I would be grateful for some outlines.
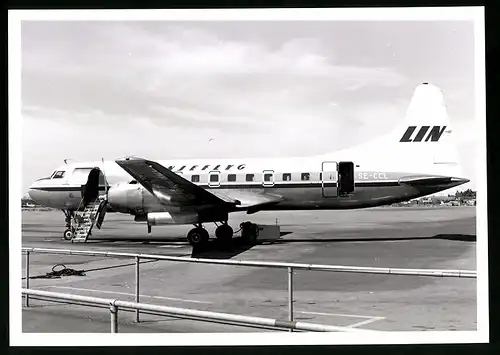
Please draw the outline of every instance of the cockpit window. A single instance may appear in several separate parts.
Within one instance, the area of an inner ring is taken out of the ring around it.
[[[34,181],[48,180],[53,179],[51,178],[55,175],[56,171],[55,171],[51,173],[50,176],[45,177],[41,178],[40,178]]]
[[[53,179],[62,178],[64,177],[64,173],[66,172],[62,171],[56,171],[52,177]]]

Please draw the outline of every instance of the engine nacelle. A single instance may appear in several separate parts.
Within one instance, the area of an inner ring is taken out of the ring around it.
[[[179,224],[194,224],[199,222],[199,217],[198,213],[194,212],[153,212],[147,214],[147,221],[148,225],[152,226],[156,225]]]
[[[222,221],[227,221],[229,213],[218,206],[200,206],[194,211],[182,211],[175,205],[184,206],[189,206],[190,201],[185,201],[179,200],[172,203],[173,197],[171,200],[166,196],[153,195],[146,190],[142,185],[136,184],[118,184],[110,187],[108,191],[107,198],[109,208],[114,211],[124,213],[136,215],[135,222],[147,221],[148,225],[183,224],[191,224]],[[165,208],[168,204],[169,208]]]
[[[108,202],[110,207],[115,211],[125,213],[130,213],[133,211],[144,211],[144,193],[148,192],[143,189],[141,185],[137,184],[119,184],[110,187],[108,191]]]

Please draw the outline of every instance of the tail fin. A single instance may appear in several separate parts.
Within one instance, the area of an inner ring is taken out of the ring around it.
[[[371,162],[377,166],[390,167],[399,171],[429,173],[459,177],[461,173],[456,146],[452,135],[452,131],[442,91],[437,87],[426,82],[416,87],[403,121],[392,131],[360,146],[346,149],[341,152],[339,159],[358,159],[365,162]]]
[[[429,142],[431,145],[435,142],[439,143],[442,136],[445,131],[449,126],[449,122],[442,92],[435,86],[424,83],[416,88],[406,114],[405,123],[401,126],[405,131],[400,137],[399,142],[406,143],[420,144]]]
[[[458,176],[461,172],[459,164],[458,153],[452,132],[452,127],[449,118],[444,100],[443,92],[437,87],[427,83],[423,83],[416,88],[407,111],[404,122],[395,132],[394,140],[395,148],[415,165],[422,169],[429,172],[452,174],[452,176]]]

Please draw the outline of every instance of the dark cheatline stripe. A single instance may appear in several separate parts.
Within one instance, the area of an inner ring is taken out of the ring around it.
[[[324,185],[320,183],[300,183],[296,184],[284,183],[277,183],[273,185],[264,186],[264,187],[277,189],[275,188],[320,188]],[[262,184],[250,184],[226,185],[222,184],[217,187],[215,186],[209,187],[208,184],[202,184],[197,186],[207,189],[209,188],[230,189],[251,189],[262,188],[263,186]],[[384,187],[399,186],[399,182],[390,182],[378,181],[376,182],[356,182],[354,187]],[[337,183],[328,183],[323,186],[325,187],[337,187]]]
[[[53,186],[55,187],[35,187],[31,189],[36,190],[46,191],[57,192],[80,192],[81,190],[81,188],[77,187],[66,187],[68,186],[62,187],[57,187]],[[105,187],[99,187],[99,191],[105,191]]]
[[[401,185],[396,181],[394,182],[386,182],[380,181],[382,182],[363,182],[355,183],[355,186],[358,187],[392,187]]]
[[[337,183],[326,183],[323,185],[317,182],[311,183],[299,183],[295,184],[291,183],[277,183],[271,186],[264,186],[261,184],[238,184],[226,185],[222,184],[219,186],[208,186],[208,184],[201,184],[197,186],[207,189],[213,188],[216,189],[256,189],[264,187],[276,189],[279,188],[287,188],[291,189],[296,188],[321,188],[322,186],[327,187],[337,187]],[[374,182],[356,182],[354,187],[388,187],[399,186],[399,182],[372,181]],[[72,192],[80,192],[82,188],[76,187],[57,187],[37,187],[32,189],[45,191]],[[99,187],[99,191],[105,191],[105,187]]]

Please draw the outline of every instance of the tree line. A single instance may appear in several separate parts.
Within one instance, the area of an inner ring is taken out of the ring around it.
[[[450,197],[454,197],[458,199],[475,199],[476,197],[476,191],[473,191],[472,189],[468,189],[464,191],[456,191],[455,195],[447,195]]]

